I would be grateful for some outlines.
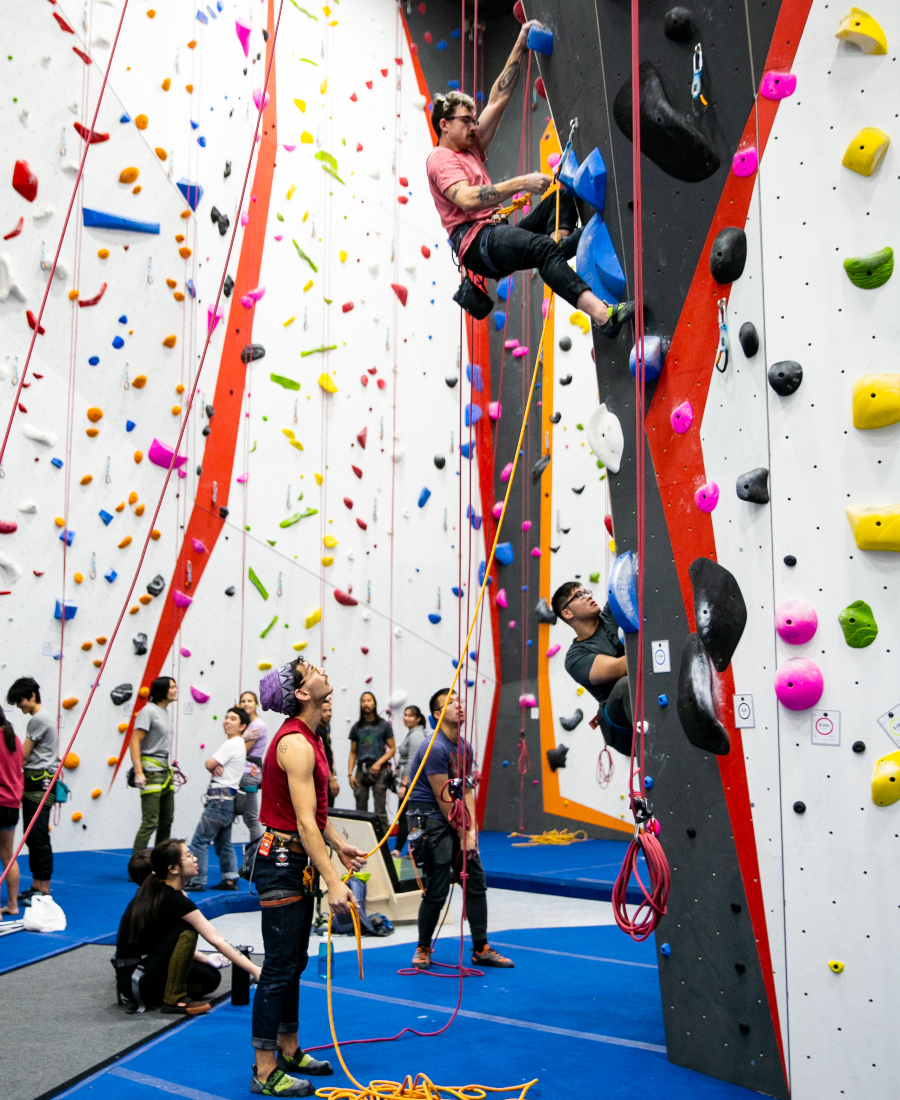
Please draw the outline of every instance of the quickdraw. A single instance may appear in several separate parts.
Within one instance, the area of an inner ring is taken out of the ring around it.
[[[727,299],[722,298],[717,301],[719,330],[719,341],[715,361],[715,368],[723,374],[727,369],[730,355],[730,347],[728,337],[727,314]]]
[[[703,94],[702,87],[703,65],[703,56],[701,44],[695,46],[693,57],[693,76],[691,88],[694,115],[699,118],[703,116],[708,108],[708,103]]]

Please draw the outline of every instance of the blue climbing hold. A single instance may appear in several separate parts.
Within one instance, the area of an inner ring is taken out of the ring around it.
[[[460,444],[460,453],[463,458],[470,459],[477,443],[473,440],[471,443],[467,442]]]
[[[215,11],[207,4],[207,11],[212,19],[217,19],[217,15]]]
[[[635,580],[636,560],[630,550],[617,557],[610,571],[608,585],[608,599],[610,608],[619,627],[626,633],[638,632],[639,626],[637,595]]]
[[[198,145],[205,148],[207,143],[205,136],[200,136],[197,140]]]
[[[199,128],[199,122],[192,120],[190,120],[190,124],[193,130],[195,130]]]
[[[127,123],[131,122],[130,116],[126,113],[120,117],[120,123]]]
[[[600,215],[596,214],[589,222],[578,244],[576,260],[576,271],[588,284],[595,295],[607,301],[620,302],[625,290],[625,278],[608,230]]]
[[[112,342],[112,346],[116,349],[120,349],[124,346],[124,342],[123,338],[116,334]]]
[[[506,542],[497,545],[495,555],[495,559],[497,563],[504,566],[508,566],[512,564],[514,560],[514,551],[511,543]]]
[[[501,763],[503,767],[508,767],[510,762],[508,761],[510,760],[505,760]]]
[[[470,427],[478,422],[481,418],[483,414],[483,410],[478,406],[470,403],[465,406],[465,426]]]
[[[128,319],[126,315],[123,315],[119,317],[119,323],[123,324],[127,324]]]
[[[668,698],[667,694],[660,694],[658,697],[658,702],[659,706],[664,707],[668,705]]]
[[[64,609],[65,619],[67,622],[75,617],[77,610],[77,605],[74,601],[66,600]],[[58,598],[55,602],[54,618],[61,621],[63,617],[63,604]]]
[[[659,336],[649,336],[644,338],[644,365],[645,381],[651,381],[659,377],[665,359],[662,342]],[[629,367],[632,377],[636,377],[636,344],[631,351],[629,361]]]
[[[498,281],[496,289],[497,295],[502,301],[507,301],[515,289],[515,283],[512,276],[506,276]]]
[[[475,97],[477,102],[484,102],[484,94],[482,91],[478,91]]]
[[[646,776],[644,780],[644,785],[646,790],[652,789],[654,781],[652,777]]]
[[[442,616],[438,613],[429,613],[428,617],[430,622],[433,624],[441,623]]]
[[[427,502],[431,495],[431,491],[426,487],[421,490],[418,500],[418,507],[423,508]]]
[[[113,515],[104,510],[100,510],[99,515],[104,524],[104,525],[108,526],[114,517]]]
[[[450,32],[450,36],[452,39],[456,39],[460,37],[461,32],[461,28],[455,28]]]
[[[176,185],[193,211],[195,211],[202,198],[204,191],[203,187],[197,183],[192,182],[185,178],[181,178]]]
[[[59,537],[60,541],[65,541],[66,546],[71,546],[75,531],[73,531],[65,528]]]
[[[668,957],[671,955],[671,946],[667,943],[663,943],[660,947],[660,952],[663,956]]]
[[[85,227],[119,230],[159,235],[160,231],[159,223],[144,222],[88,208],[83,208],[83,223]]]
[[[99,364],[100,360],[98,356],[95,355],[88,358],[89,365],[95,366]]]
[[[495,330],[499,332],[503,330],[506,324],[506,312],[495,310],[493,316],[495,326]]]
[[[135,422],[131,420],[126,420],[126,431],[131,432],[136,426]]]
[[[111,567],[105,575],[104,573],[104,578],[110,583],[114,582],[118,575],[116,571]]]
[[[486,561],[482,560],[479,565],[478,583],[480,587],[484,583],[486,567]],[[487,582],[488,586],[493,585],[493,577],[489,577]]]
[[[195,285],[192,279],[188,279],[186,282],[186,288],[193,300],[196,296],[196,290]]]
[[[558,176],[558,180],[565,186],[574,191],[575,178],[579,168],[579,163],[574,150],[569,149],[564,158],[559,169]]]
[[[460,90],[460,82],[454,79],[450,79],[452,80],[448,80],[448,87],[453,90]]]
[[[572,186],[576,194],[599,212],[602,212],[605,206],[607,169],[599,150],[595,148],[582,163],[575,174]]]
[[[440,51],[445,51],[448,47],[448,43],[442,39],[436,44],[435,48]]]
[[[198,9],[196,15],[196,19],[202,23],[207,26],[209,21],[207,15]]]
[[[451,590],[454,595],[458,598],[461,598],[462,592],[459,587],[454,586]]]
[[[55,457],[50,460],[52,465],[58,469],[61,469],[63,466],[63,461],[60,459]]]
[[[472,515],[471,520],[472,526],[475,531],[479,531],[482,526],[482,516],[478,515]]]
[[[480,366],[476,364],[468,363],[466,369],[466,373],[467,379],[471,384],[474,390],[479,393],[483,392],[483,379],[482,370]]]
[[[551,56],[553,52],[553,32],[536,27],[532,27],[529,32],[527,39],[527,47],[534,52],[547,56]]]
[[[533,640],[529,639],[526,644],[529,647],[533,646]]]
[[[469,655],[471,660],[477,661],[478,659],[478,652],[476,651],[470,651]]]

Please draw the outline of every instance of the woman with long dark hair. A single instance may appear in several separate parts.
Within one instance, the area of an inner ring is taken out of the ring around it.
[[[386,797],[392,781],[392,772],[388,765],[396,750],[392,727],[388,722],[378,717],[376,700],[372,692],[366,691],[360,696],[360,718],[351,728],[349,735],[351,743],[348,768],[350,785],[355,794],[357,811],[368,811],[369,789],[373,791],[375,814],[383,832],[387,832],[388,820],[386,808]]]
[[[403,719],[407,734],[398,750],[397,761],[398,765],[396,775],[398,783],[397,794],[401,803],[407,792],[410,781],[410,767],[417,751],[427,736],[427,726],[425,718],[420,709],[413,704],[405,708]],[[404,813],[398,823],[394,852],[399,854],[405,846],[409,830],[406,812]]]
[[[146,1006],[159,1005],[162,1013],[193,1016],[209,1012],[211,1005],[204,999],[219,986],[219,971],[197,955],[198,935],[232,962],[258,979],[261,969],[231,946],[183,892],[183,886],[198,873],[197,862],[184,840],[170,839],[156,846],[150,855],[151,871],[126,909],[119,926],[114,963],[119,991],[124,1000]],[[144,969],[141,977],[135,973],[140,965]]]
[[[0,863],[4,869],[9,865],[13,855],[15,830],[18,823],[20,805],[22,801],[24,785],[23,748],[9,721],[0,706],[0,795]],[[0,914],[15,915],[19,913],[18,897],[19,889],[19,870],[17,862],[13,862],[9,869],[6,881],[8,901],[0,910]]]

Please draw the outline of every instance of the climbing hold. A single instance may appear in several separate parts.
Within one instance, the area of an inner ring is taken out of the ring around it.
[[[193,601],[193,598],[178,590],[173,590],[172,595],[175,606],[182,609],[185,609],[189,607]]]
[[[159,596],[165,588],[165,580],[161,574],[157,574],[146,586],[146,590],[148,594],[154,597]]]
[[[305,622],[305,627],[307,630],[316,624],[321,620],[321,609],[319,606],[307,616]]]
[[[817,665],[809,659],[795,657],[787,660],[777,670],[775,678],[775,692],[779,701],[790,710],[798,711],[809,709],[817,704],[824,692],[824,682],[822,674]]]
[[[511,543],[506,542],[497,544],[495,554],[495,560],[499,565],[508,566],[512,564],[514,559],[514,551]]]
[[[843,962],[836,960],[830,960],[828,964],[829,969],[835,974],[839,974],[843,972],[845,968],[845,966]]]
[[[160,233],[159,223],[144,222],[91,209],[85,207],[82,212],[84,226],[104,229],[119,230],[156,235]]]
[[[154,464],[166,469],[172,464],[174,469],[178,469],[184,465],[187,461],[187,456],[175,456],[171,449],[154,438],[149,449],[148,454],[149,460]]]
[[[507,595],[504,588],[500,588],[495,599],[497,604],[502,609],[506,609],[508,606],[508,602]]]
[[[815,635],[818,624],[817,614],[813,606],[807,602],[799,599],[794,599],[780,604],[776,610],[775,619],[775,629],[780,638],[787,643],[793,645],[800,645],[806,643]]]
[[[853,7],[842,20],[835,37],[856,45],[863,53],[873,55],[883,55],[887,53],[887,45],[885,33],[877,21],[861,9]]]
[[[632,552],[627,551],[616,558],[609,572],[607,595],[610,609],[619,627],[626,633],[636,633],[639,628],[639,619],[636,580],[637,561]]]
[[[900,551],[900,504],[879,506],[847,506],[846,511],[857,546],[860,550]]]
[[[423,508],[427,502],[431,495],[431,491],[427,487],[422,489],[419,496],[418,501],[418,507]]]
[[[842,159],[842,164],[849,169],[863,176],[871,176],[881,161],[890,143],[890,136],[883,131],[875,127],[865,127],[856,134],[849,144]]]
[[[861,741],[855,741],[851,747],[853,752],[857,754],[861,754],[865,751],[866,747],[865,743]]]
[[[732,163],[732,170],[735,176],[743,178],[753,175],[756,171],[758,167],[758,153],[755,147],[751,146],[735,152]]]
[[[607,171],[599,149],[595,148],[581,164],[573,178],[572,188],[577,196],[600,213],[604,210],[605,204]]]
[[[838,619],[843,631],[846,643],[852,648],[862,649],[872,644],[878,633],[878,629],[872,609],[865,601],[856,600],[839,613]]]
[[[203,542],[195,537],[192,537],[192,547],[195,553],[207,553],[208,549]]]
[[[251,28],[240,21],[236,19],[235,24],[235,30],[241,46],[243,50],[245,57],[249,57],[249,44],[251,32]]]
[[[546,657],[549,659],[556,655],[562,648],[560,644],[557,644],[550,647],[546,652]]]
[[[123,683],[111,690],[110,697],[114,705],[118,706],[123,704],[131,699],[133,694],[133,687],[131,683]]]
[[[794,361],[782,361],[772,365],[768,371],[768,379],[770,387],[780,396],[785,397],[795,392],[801,385],[803,374],[801,365]]]
[[[109,583],[113,583],[116,579],[118,575],[117,571],[111,568],[104,574],[104,579],[106,579]]]
[[[697,748],[719,755],[730,753],[730,741],[727,731],[716,715],[712,687],[712,676],[707,651],[699,634],[691,633],[683,648],[679,673],[677,707],[678,716],[688,740]]]
[[[572,346],[572,342],[570,337],[566,335],[563,335],[558,342],[558,345],[562,351],[569,351]]]
[[[560,385],[565,386],[570,385],[573,379],[571,374],[563,376],[559,379]]]
[[[567,717],[562,717],[558,720],[563,729],[569,732],[573,730],[580,724],[583,719],[583,713],[580,708],[575,710],[571,716]]]
[[[660,336],[645,336],[643,351],[645,381],[652,381],[660,376],[665,358],[666,349]],[[637,345],[633,345],[629,358],[629,369],[632,377],[636,377],[637,363]]]
[[[607,300],[620,301],[625,291],[626,281],[607,226],[599,214],[595,214],[588,223],[578,243],[576,257],[576,272],[586,281],[597,296]]]
[[[736,483],[736,492],[739,499],[756,504],[769,504],[768,479],[768,468],[760,467],[739,476]]]
[[[515,281],[512,276],[507,276],[498,280],[496,290],[497,296],[503,301],[507,301],[514,292],[515,288]]]
[[[665,14],[664,23],[664,35],[671,40],[683,42],[691,41],[693,37],[693,13],[686,7],[677,6],[671,9]]]
[[[507,463],[503,470],[501,471],[500,478],[501,482],[506,483],[509,479],[512,473],[513,467],[513,463]]]
[[[692,405],[689,401],[685,401],[672,411],[670,418],[670,422],[674,431],[679,434],[683,434],[687,432],[692,425],[694,416]]]
[[[849,257],[843,261],[844,268],[853,284],[862,289],[875,289],[885,284],[891,277],[894,265],[893,250],[889,246],[879,251],[862,257]]]
[[[252,567],[248,567],[248,578],[258,591],[264,600],[268,600],[268,593],[264,585],[255,572]]]
[[[558,411],[549,416],[550,423],[557,424],[561,419],[561,413]]]
[[[69,710],[74,708],[78,703],[79,701],[78,697],[66,697],[62,702],[63,709]],[[74,764],[66,764],[70,767],[78,767],[79,759],[75,754],[71,754],[74,758]]]
[[[694,600],[694,612],[697,634],[707,651],[714,666],[719,673],[727,669],[743,633],[747,620],[747,609],[739,586],[734,576],[725,568],[709,558],[699,557],[692,562],[689,568]]]
[[[720,166],[720,159],[713,145],[688,117],[681,114],[670,104],[661,80],[651,62],[644,61],[640,66],[641,151],[663,171],[677,179],[687,182],[699,182],[712,176]],[[614,104],[614,117],[619,128],[628,139],[632,140],[632,85],[630,77],[618,92]]]
[[[193,700],[199,704],[204,704],[209,701],[210,695],[193,685],[191,685],[190,690]]]
[[[896,751],[877,759],[872,778],[872,801],[876,806],[886,807],[900,800],[900,751]]]
[[[748,321],[743,324],[739,331],[739,340],[744,354],[747,358],[751,358],[755,356],[759,349],[759,339],[757,331],[753,323]]]
[[[760,94],[765,98],[772,100],[780,100],[793,95],[797,84],[797,78],[795,74],[770,71],[764,75],[760,87]]]
[[[127,167],[120,172],[119,179],[119,183],[130,184],[135,182],[139,174],[139,169],[135,167]]]
[[[527,38],[527,48],[537,53],[547,56],[551,56],[553,52],[553,35],[551,31],[536,26],[532,26],[529,31]]]
[[[547,750],[546,755],[548,763],[552,771],[555,772],[560,768],[565,768],[568,749],[563,743],[552,749]]]
[[[332,394],[338,392],[338,388],[328,372],[323,372],[319,377],[318,382],[319,386],[327,393]]]
[[[27,161],[17,160],[14,165],[12,184],[14,190],[29,202],[33,202],[37,196],[38,188],[38,177],[32,170]]]
[[[132,387],[141,390],[146,384],[147,380],[146,375],[140,374],[133,379],[131,383]]]
[[[545,454],[534,463],[531,470],[531,481],[532,485],[536,485],[540,480],[541,476],[550,464],[551,458],[551,454]]]
[[[404,307],[407,305],[408,293],[408,289],[401,284],[391,283],[391,288],[401,303]]]
[[[875,429],[891,425],[900,421],[900,374],[862,375],[853,386],[853,426],[859,429]]]
[[[339,589],[335,588],[334,595],[335,601],[344,606],[358,606],[358,600],[348,593],[346,593]]]
[[[694,499],[697,506],[700,510],[708,513],[713,511],[717,506],[719,498],[719,488],[715,482],[710,482],[697,489],[694,495]]]
[[[148,650],[148,636],[144,633],[138,633],[133,639],[134,651],[136,655],[145,655]]]
[[[0,534],[10,534],[15,532],[18,526],[15,521],[0,520]]]
[[[711,248],[709,266],[714,279],[720,284],[729,284],[740,278],[743,272],[747,257],[747,242],[746,235],[742,229],[730,226],[722,229],[717,235]]]
[[[198,183],[193,182],[183,178],[177,182],[178,190],[181,192],[192,211],[196,211],[198,205],[202,198],[204,191],[203,187]]]
[[[109,132],[100,132],[89,130],[79,122],[74,122],[74,127],[81,137],[89,144],[101,143],[109,140]]]
[[[608,410],[606,404],[602,404],[593,411],[587,422],[586,431],[589,446],[596,457],[614,474],[619,472],[624,448],[624,438],[621,425],[615,414]]]
[[[546,623],[552,625],[556,624],[557,618],[545,597],[541,597],[535,608],[535,613],[537,618],[540,623]]]

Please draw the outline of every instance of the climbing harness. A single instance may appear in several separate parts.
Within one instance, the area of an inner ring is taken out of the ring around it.
[[[728,336],[727,315],[727,298],[722,297],[717,303],[718,312],[719,340],[715,360],[715,368],[723,374],[727,369],[730,355],[730,348]]]
[[[698,43],[695,47],[693,55],[693,76],[691,90],[694,117],[702,117],[708,108],[708,103],[702,92],[703,62],[702,46]]]

